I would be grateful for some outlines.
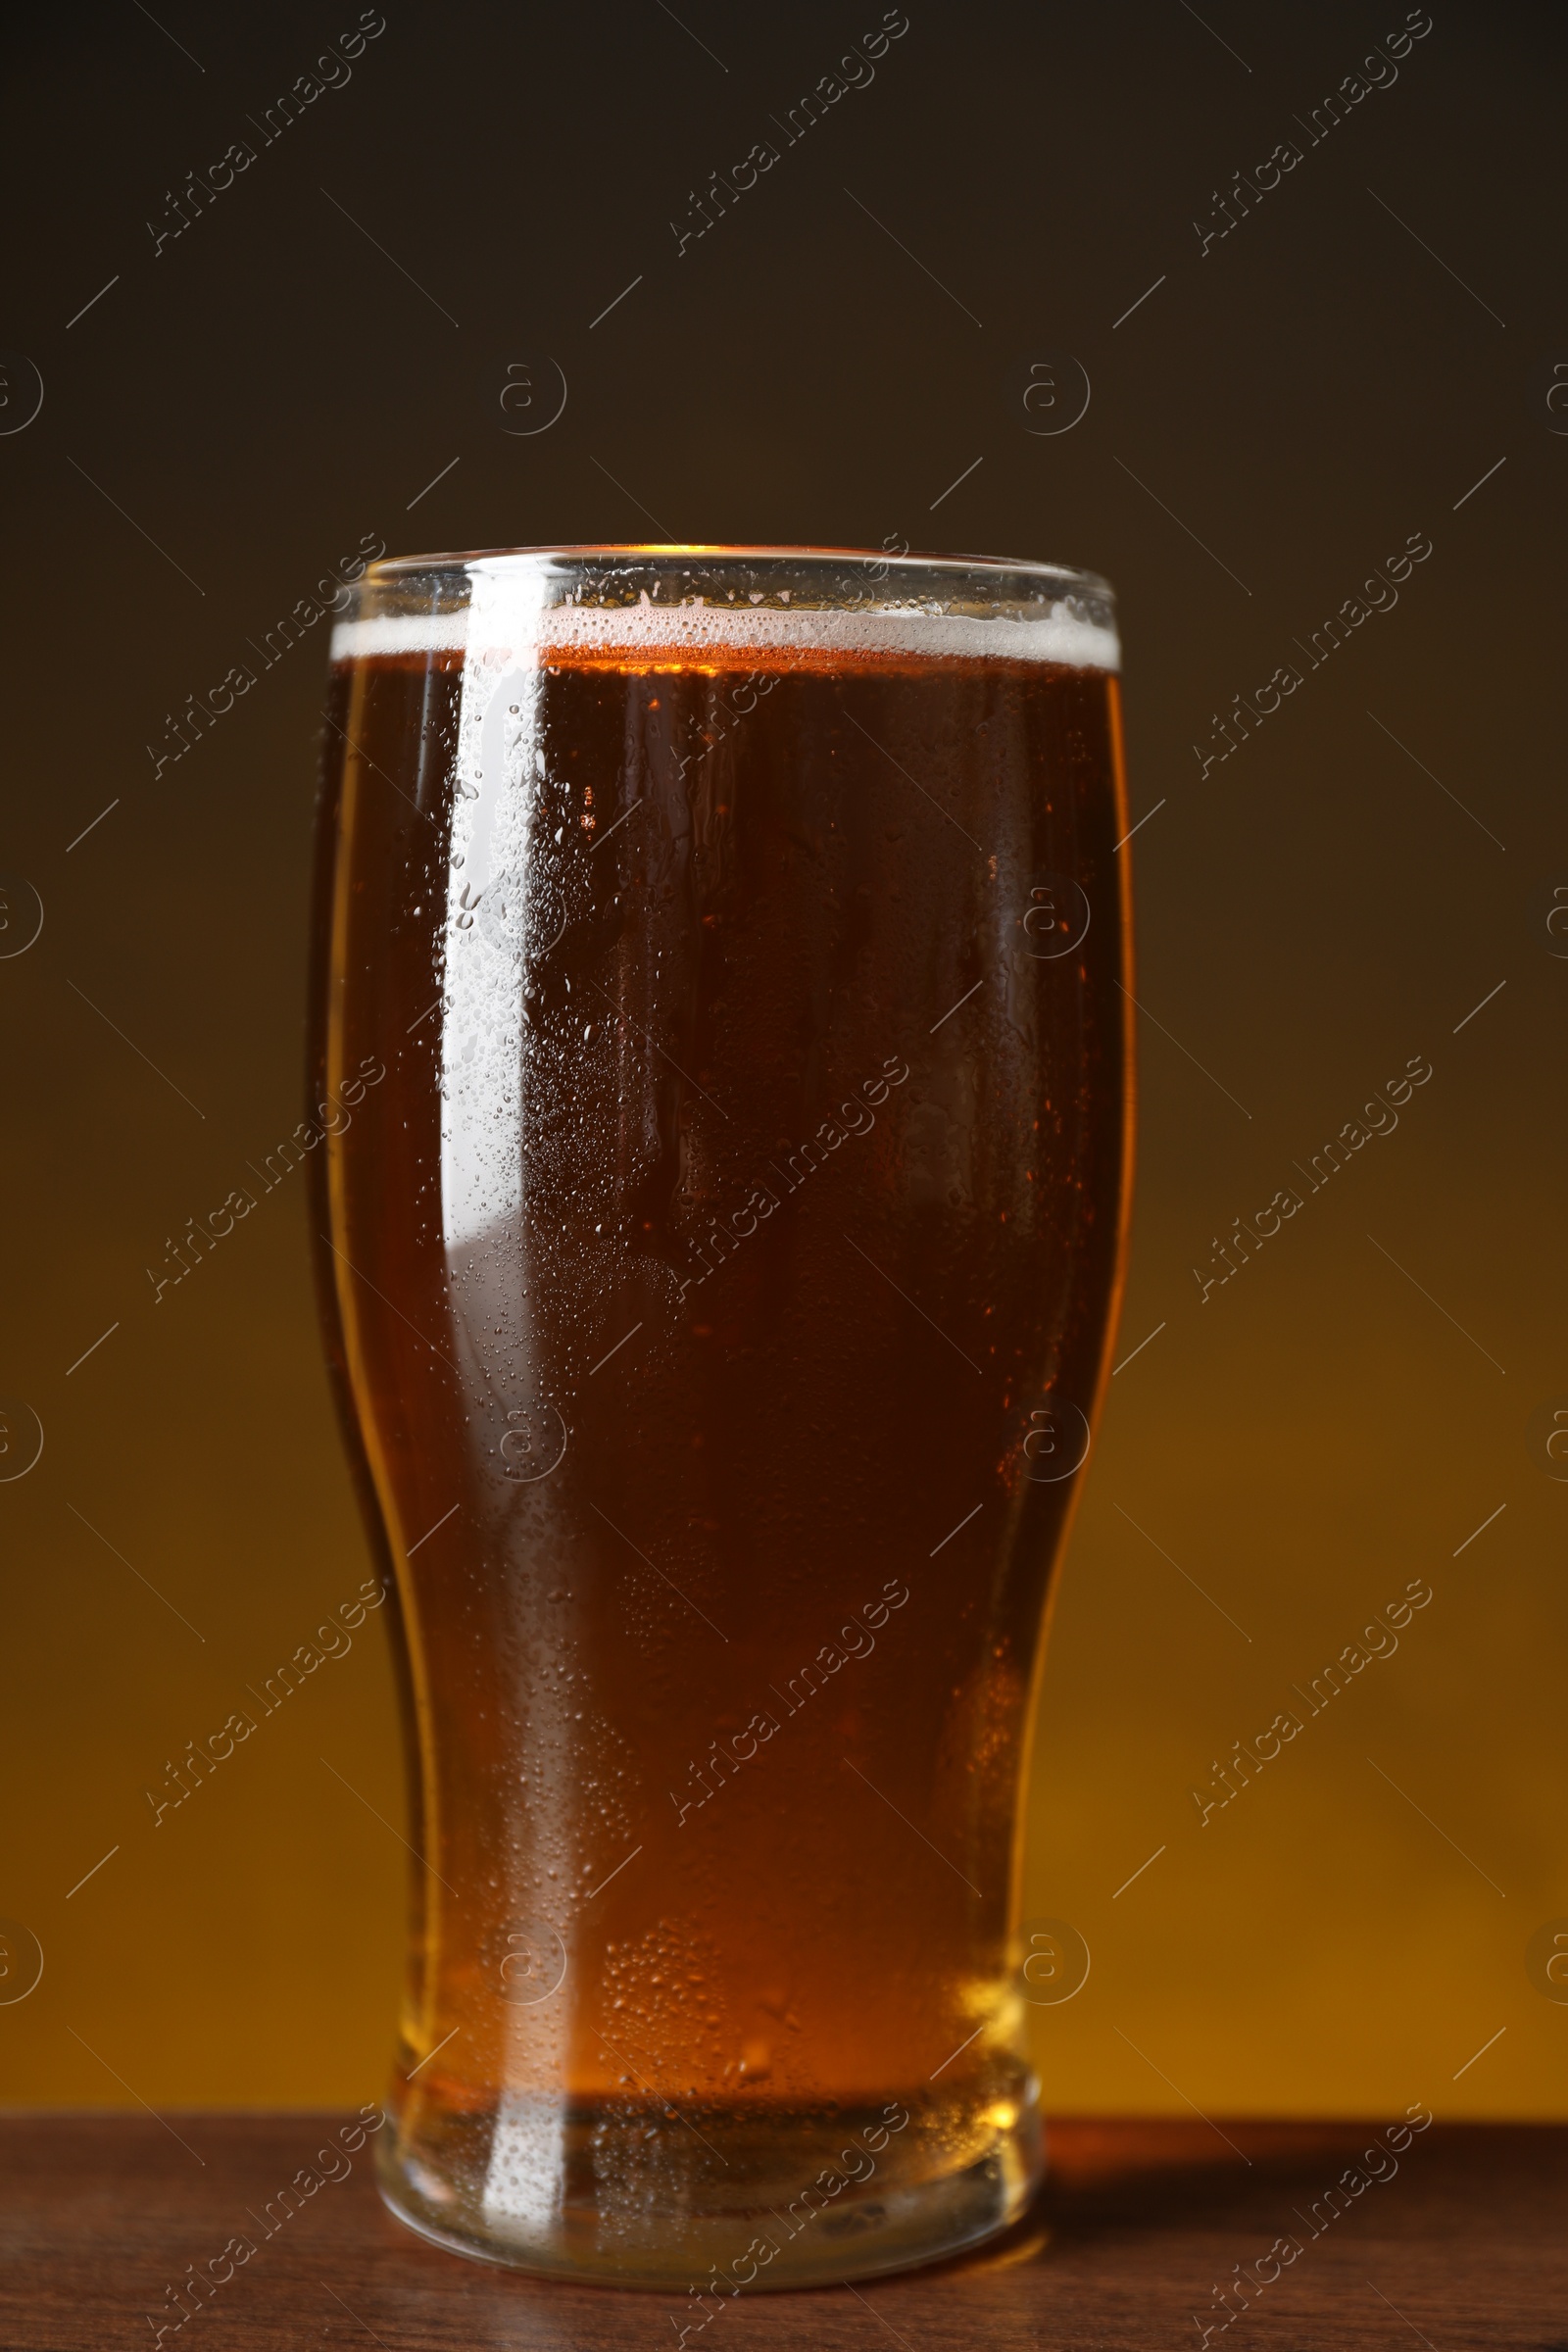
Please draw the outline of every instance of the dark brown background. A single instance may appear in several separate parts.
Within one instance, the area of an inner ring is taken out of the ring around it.
[[[199,1274],[155,1306],[147,1271],[299,1118],[304,914],[324,622],[160,778],[144,747],[369,531],[393,550],[637,537],[914,545],[1087,563],[1122,593],[1134,812],[1140,923],[1144,1145],[1132,1278],[1115,1379],[1058,1606],[1037,1762],[1028,1907],[1075,1922],[1095,1955],[1084,1992],[1038,2023],[1054,2108],[1560,2115],[1568,2016],[1530,1981],[1526,1942],[1568,1907],[1563,1830],[1564,1509],[1528,1426],[1568,1385],[1561,1237],[1563,990],[1544,910],[1567,867],[1558,708],[1567,450],[1545,399],[1561,359],[1562,40],[1547,10],[1434,0],[1432,31],[1234,232],[1201,255],[1194,224],[1405,17],[1401,6],[934,6],[712,231],[678,256],[669,224],[880,18],[879,6],[417,8],[397,1],[356,66],[156,259],[147,223],[356,19],[357,9],[126,4],[14,27],[0,136],[9,303],[0,339],[42,371],[42,412],[3,439],[10,728],[0,867],[40,894],[43,933],[1,968],[9,1116],[0,1388],[42,1417],[44,1456],[0,1497],[6,1558],[7,1837],[0,1908],[42,1942],[43,1982],[0,2016],[0,2086],[17,2101],[328,2103],[375,2094],[388,2053],[401,1916],[400,1779],[389,1672],[375,1624],[156,1830],[145,1795],[367,1573],[313,1331],[302,1193],[270,1195]],[[1189,1790],[1417,1576],[1434,1601],[1238,1803],[1200,1829]],[[1416,1054],[1433,1079],[1241,1277],[1200,1303],[1192,1268]],[[1238,756],[1200,780],[1192,745],[1415,531],[1433,556]],[[1089,414],[1054,438],[1027,431],[1020,369],[1066,351],[1089,372]],[[549,356],[569,387],[564,415],[532,438],[502,431],[500,370]]]

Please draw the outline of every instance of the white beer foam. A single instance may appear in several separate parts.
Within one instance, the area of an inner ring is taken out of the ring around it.
[[[505,605],[433,615],[399,615],[337,622],[332,633],[331,658],[335,662],[384,655],[451,651],[546,662],[575,654],[639,662],[669,658],[700,662],[705,651],[773,655],[827,653],[847,658],[903,653],[933,661],[979,658],[1037,662],[1113,672],[1120,670],[1119,642],[1114,630],[1080,617],[1062,601],[1023,617],[1000,615],[986,617],[911,609],[880,611],[787,610],[774,606],[656,605],[645,599],[637,605],[611,607],[562,605],[509,613]]]

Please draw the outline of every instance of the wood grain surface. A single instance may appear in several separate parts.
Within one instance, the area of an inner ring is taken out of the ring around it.
[[[415,2352],[515,2346],[597,2352],[603,2347],[674,2346],[682,2326],[695,2352],[749,2352],[749,2347],[857,2352],[902,2343],[906,2351],[1200,2347],[1207,2339],[1227,2352],[1466,2352],[1471,2347],[1568,2352],[1568,2128],[1434,2125],[1401,2154],[1393,2177],[1367,2182],[1330,2223],[1323,2195],[1375,2140],[1376,2127],[1239,2121],[1214,2129],[1199,2123],[1063,2120],[1051,2127],[1052,2180],[1035,2212],[984,2255],[849,2289],[745,2296],[713,2305],[700,2332],[678,2297],[546,2282],[442,2254],[392,2222],[375,2195],[368,2148],[267,2239],[254,2220],[344,2119],[311,2114],[144,2116],[11,2113],[0,2128],[0,2341],[7,2350],[149,2346],[167,2321],[166,2352],[262,2352],[316,2344]],[[257,2242],[255,2254],[178,2327],[167,2289],[207,2267],[236,2233]],[[1251,2286],[1228,2325],[1214,2292],[1237,2269]],[[1272,2278],[1269,2249],[1283,2238],[1301,2250]]]

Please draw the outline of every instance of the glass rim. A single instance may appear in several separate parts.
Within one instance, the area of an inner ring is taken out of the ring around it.
[[[677,567],[710,563],[717,570],[730,564],[870,568],[885,582],[898,574],[935,573],[956,579],[974,576],[1018,577],[1049,585],[1058,594],[1083,595],[1115,603],[1115,591],[1105,576],[1086,568],[1036,559],[968,554],[892,553],[889,549],[783,543],[557,543],[452,551],[377,559],[367,565],[361,585],[368,587],[437,574],[460,575],[478,566],[488,570],[553,564],[616,564]]]

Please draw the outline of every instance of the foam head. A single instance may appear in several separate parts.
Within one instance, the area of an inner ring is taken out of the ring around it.
[[[1119,670],[1119,644],[1113,628],[1086,618],[1066,602],[983,616],[916,607],[851,610],[642,602],[619,606],[547,605],[503,596],[448,613],[388,615],[339,621],[332,634],[332,661],[457,652],[466,657],[646,668],[823,666],[837,660],[849,666],[917,659],[939,663],[979,660],[1043,662],[1111,672]]]

